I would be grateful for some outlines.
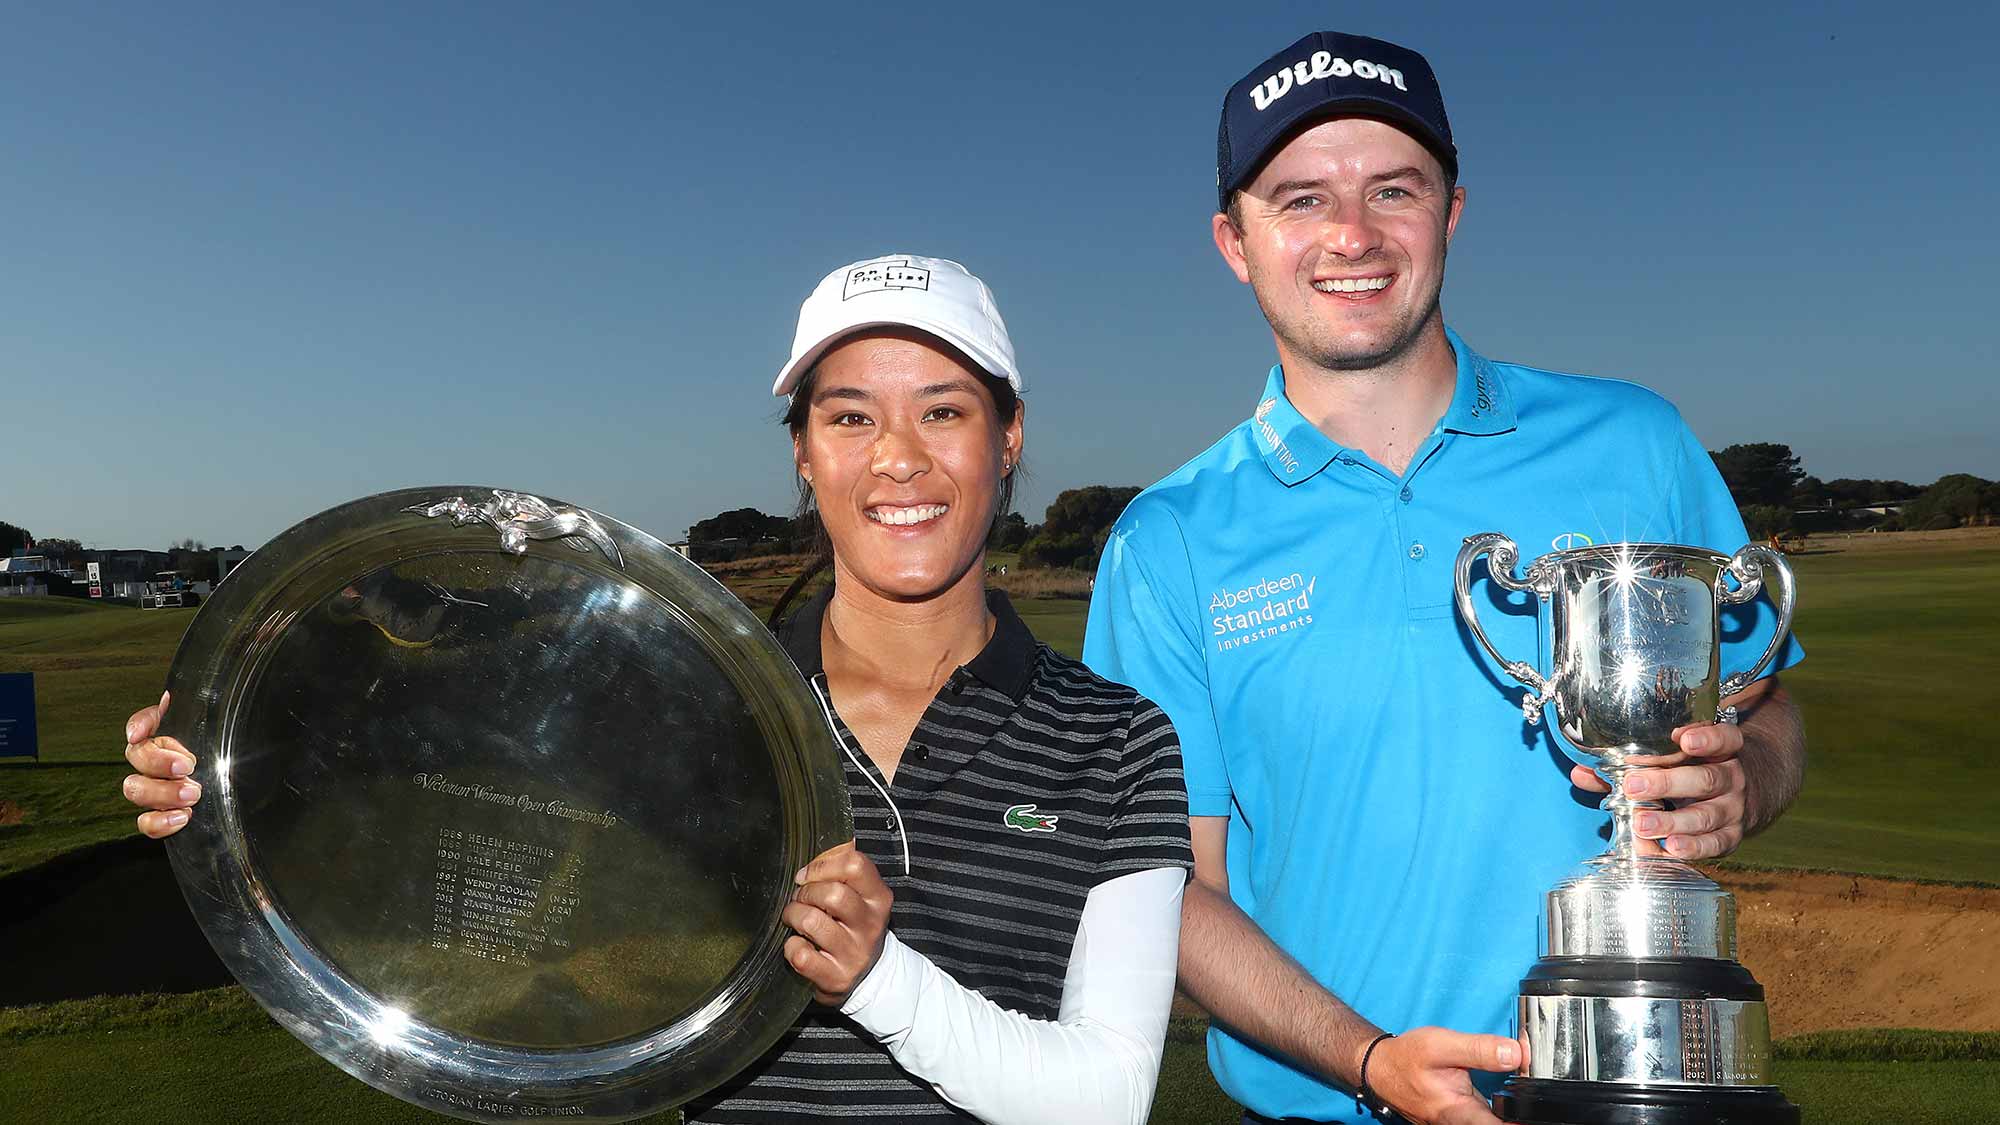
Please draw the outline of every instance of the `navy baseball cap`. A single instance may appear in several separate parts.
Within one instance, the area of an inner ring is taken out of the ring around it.
[[[1417,52],[1377,39],[1334,32],[1312,32],[1273,56],[1231,87],[1223,104],[1218,139],[1218,210],[1226,210],[1232,193],[1254,177],[1268,157],[1304,123],[1346,114],[1384,119],[1416,138],[1440,160],[1449,176],[1457,176],[1457,156],[1438,83],[1429,63]]]

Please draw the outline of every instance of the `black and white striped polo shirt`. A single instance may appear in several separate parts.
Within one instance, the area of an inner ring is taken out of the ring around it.
[[[918,723],[888,788],[908,833],[912,871],[903,871],[902,845],[889,807],[851,759],[845,763],[859,847],[878,867],[895,896],[890,925],[896,936],[964,985],[1005,1007],[1045,1021],[1057,1018],[1069,957],[1086,897],[1097,884],[1137,871],[1192,866],[1178,741],[1164,712],[1129,688],[1111,683],[1035,640],[1003,594],[988,592],[995,634],[975,659],[954,673]],[[898,1065],[874,1038],[835,1011],[814,1005],[768,1054],[736,1079],[687,1107],[688,1121],[711,1125],[787,1122],[829,1117],[866,1117],[878,1122],[971,1120]],[[793,615],[779,631],[783,644],[808,678],[820,676],[820,632],[830,594],[822,594]],[[877,785],[885,780],[841,721],[838,726]]]

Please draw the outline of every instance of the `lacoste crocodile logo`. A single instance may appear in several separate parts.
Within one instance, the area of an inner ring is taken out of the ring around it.
[[[1053,832],[1057,830],[1058,815],[1038,813],[1036,804],[1022,804],[1008,808],[1003,817],[1003,825],[1024,832]]]

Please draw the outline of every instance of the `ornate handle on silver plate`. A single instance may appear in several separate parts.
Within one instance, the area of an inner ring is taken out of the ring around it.
[[[1788,636],[1795,609],[1796,592],[1793,572],[1780,553],[1765,545],[1749,544],[1739,549],[1730,560],[1728,571],[1740,584],[1734,591],[1726,589],[1718,578],[1717,599],[1721,605],[1740,605],[1754,601],[1769,578],[1775,577],[1774,601],[1779,615],[1775,632],[1763,653],[1749,670],[1729,675],[1718,684],[1718,697],[1725,699],[1741,691],[1755,680],[1776,655]],[[1735,708],[1720,707],[1717,716],[1717,722],[1735,722]]]
[[[1514,579],[1513,571],[1518,559],[1518,548],[1510,538],[1500,533],[1490,532],[1467,537],[1459,553],[1455,568],[1455,593],[1458,610],[1480,644],[1510,675],[1530,689],[1523,701],[1523,714],[1530,725],[1539,723],[1542,710],[1554,697],[1555,677],[1544,678],[1529,664],[1509,660],[1497,650],[1480,624],[1470,591],[1472,565],[1482,555],[1490,555],[1488,573],[1503,589],[1531,593],[1544,601],[1554,590],[1547,576],[1531,565],[1525,581]]]
[[[458,526],[475,522],[487,524],[499,533],[502,548],[517,555],[525,553],[528,540],[557,540],[578,551],[587,552],[594,546],[620,569],[624,568],[619,547],[590,512],[578,508],[554,505],[534,495],[496,489],[487,503],[475,505],[458,496],[406,507],[404,511],[429,518],[448,517]]]

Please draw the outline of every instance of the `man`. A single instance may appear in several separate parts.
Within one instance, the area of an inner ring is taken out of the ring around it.
[[[1472,641],[1453,610],[1453,558],[1466,535],[1502,530],[1528,555],[1588,542],[1673,541],[1733,551],[1747,535],[1711,460],[1668,402],[1632,384],[1562,375],[1484,359],[1444,325],[1438,304],[1445,259],[1467,199],[1437,81],[1421,55],[1375,39],[1316,32],[1274,56],[1232,87],[1222,109],[1214,243],[1270,322],[1279,355],[1251,418],[1131,503],[1106,544],[1089,619],[1085,661],[1161,703],[1182,735],[1197,865],[1183,913],[1182,986],[1214,1015],[1210,1059],[1221,1086],[1249,1109],[1246,1120],[1369,1121],[1361,1100],[1418,1122],[1494,1122],[1483,1095],[1521,1061],[1509,1032],[1517,982],[1536,957],[1540,893],[1602,844],[1601,783],[1523,723],[1519,692]],[[1638,833],[1684,859],[1718,856],[1775,818],[1797,791],[1804,757],[1798,716],[1773,676],[1733,697],[1742,725],[1698,725],[1677,734],[1685,762],[1632,775],[1633,796],[1676,803],[1639,817]],[[1534,604],[1481,583],[1482,619],[1502,651],[1540,652]],[[1724,670],[1746,668],[1770,639],[1775,613],[1761,601],[1724,620]],[[1801,658],[1789,643],[1776,666]]]

